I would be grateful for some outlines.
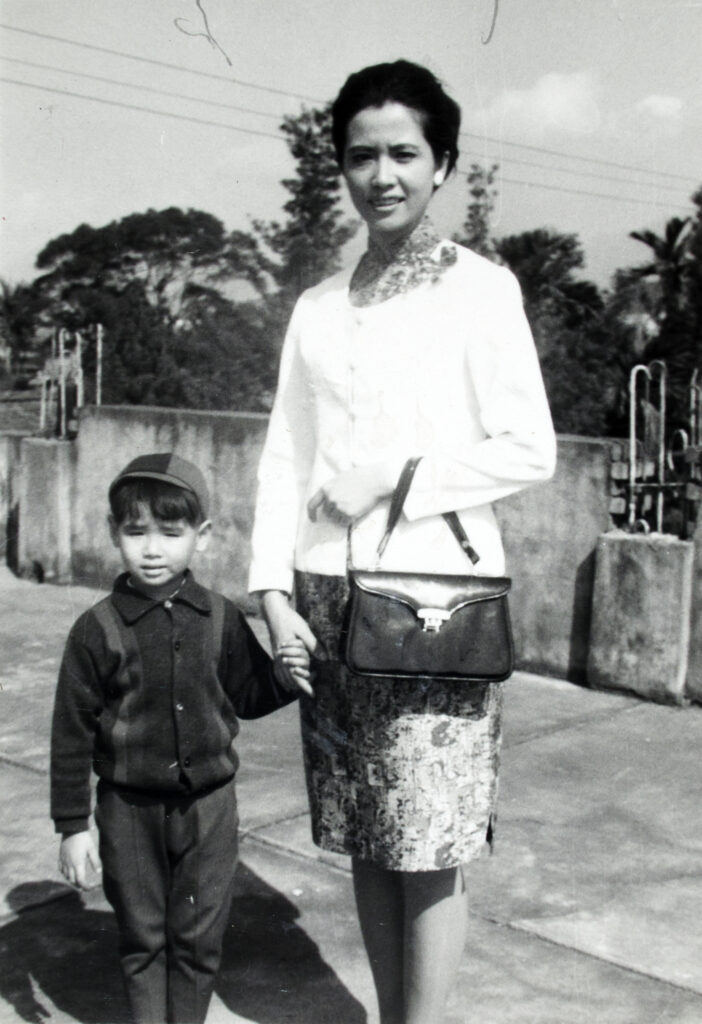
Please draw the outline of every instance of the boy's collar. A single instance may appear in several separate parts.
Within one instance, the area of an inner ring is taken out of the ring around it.
[[[211,614],[211,603],[208,591],[197,583],[189,570],[186,570],[182,584],[170,599],[167,595],[158,600],[140,590],[130,582],[128,573],[122,573],[115,581],[111,598],[113,603],[126,623],[131,624],[156,607],[161,606],[168,600],[184,602],[203,614]]]

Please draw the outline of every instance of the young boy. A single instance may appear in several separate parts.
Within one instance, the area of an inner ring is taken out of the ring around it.
[[[211,533],[206,485],[198,468],[172,453],[144,455],[130,462],[109,487],[109,530],[127,571],[116,579],[112,594],[78,618],[69,635],[59,676],[52,728],[51,813],[61,838],[59,865],[68,882],[89,889],[91,871],[102,871],[104,892],[115,910],[120,934],[120,957],[130,1006],[136,1022],[203,1022],[219,965],[237,858],[237,809],[233,779],[239,762],[232,743],[239,729],[237,718],[260,717],[294,700],[298,688],[310,691],[308,654],[297,641],[282,646],[273,662],[259,644],[243,616],[230,601],[198,585],[188,569],[194,553],[206,549]],[[98,777],[95,817],[99,834],[99,857],[89,829],[91,765]]]

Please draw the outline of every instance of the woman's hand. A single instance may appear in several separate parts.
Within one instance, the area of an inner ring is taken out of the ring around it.
[[[296,638],[280,645],[275,652],[274,667],[277,680],[284,689],[294,692],[300,689],[312,696],[310,662],[310,655],[304,643],[300,639]]]
[[[340,525],[348,525],[368,513],[384,498],[392,494],[396,483],[392,476],[391,468],[386,462],[352,469],[338,475],[318,489],[309,501],[307,507],[308,513],[312,521],[317,521],[318,517],[323,516]]]
[[[326,655],[323,648],[305,621],[290,605],[288,595],[281,591],[266,591],[261,597],[261,607],[268,626],[274,657],[300,640],[309,655],[319,660],[326,660]],[[311,696],[313,696],[313,690],[305,673],[295,673],[294,681],[296,685]]]

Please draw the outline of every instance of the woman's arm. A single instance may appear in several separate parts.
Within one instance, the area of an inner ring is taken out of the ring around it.
[[[322,654],[319,643],[306,622],[291,606],[288,594],[280,591],[272,590],[261,593],[261,608],[270,633],[272,647],[274,654],[284,644],[295,639],[300,639],[311,655],[320,658]]]
[[[486,435],[484,439],[467,447],[459,457],[452,453],[430,452],[420,463],[404,508],[406,518],[413,520],[451,510],[457,510],[488,504],[532,484],[549,479],[555,470],[556,440],[533,338],[524,312],[519,284],[513,274],[504,268],[491,268],[495,276],[480,298],[479,318],[471,317],[477,329],[466,343],[466,370],[477,400],[479,419]]]
[[[294,554],[299,515],[303,504],[314,455],[315,437],[311,387],[300,352],[300,339],[304,318],[304,299],[300,299],[294,309],[283,346],[277,388],[257,476],[258,486],[254,524],[252,534],[252,557],[249,575],[249,592],[279,590],[288,592],[292,590]]]

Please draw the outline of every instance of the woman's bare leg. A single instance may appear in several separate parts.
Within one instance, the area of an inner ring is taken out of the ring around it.
[[[441,1024],[447,999],[456,979],[467,936],[468,910],[467,892],[461,868],[403,874],[405,943],[404,948],[404,1016],[401,1024]]]
[[[403,967],[404,944],[403,885],[402,875],[354,858],[352,863],[355,898],[363,938],[374,979],[380,1012],[380,1024],[404,1024]]]

